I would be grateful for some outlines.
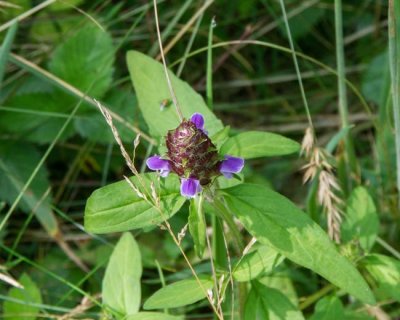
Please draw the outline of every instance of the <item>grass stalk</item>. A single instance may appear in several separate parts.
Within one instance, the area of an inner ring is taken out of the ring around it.
[[[284,2],[283,0],[280,0],[280,3],[284,21],[287,33],[288,38],[294,64],[298,80],[302,98],[310,128],[313,128],[313,124],[312,122],[311,115],[308,104],[304,88],[300,71],[294,46],[290,28]]]
[[[336,55],[338,80],[338,105],[341,122],[341,127],[344,128],[349,127],[348,105],[347,98],[347,94],[345,76],[345,68],[344,47],[343,32],[342,9],[342,0],[335,0],[334,4],[335,22]],[[351,173],[356,173],[356,161],[350,133],[347,133],[343,141],[345,149],[344,166],[344,172],[340,175],[347,181],[343,181],[343,190],[345,194],[349,192],[352,184]]]
[[[169,76],[169,72],[167,68],[162,41],[160,32],[158,16],[157,4],[156,0],[153,0],[154,6],[154,11],[156,23],[156,29],[160,52],[163,64],[165,75],[170,93],[172,99],[178,115],[181,121],[184,119],[183,115],[173,87]]]
[[[186,0],[186,1],[179,9],[165,28],[161,34],[161,40],[164,41],[169,36],[176,25],[183,15],[187,10],[191,4],[192,4],[193,0]],[[155,42],[149,51],[149,56],[154,56],[158,48],[158,44]]]
[[[398,204],[400,207],[400,55],[400,2],[393,0],[389,0],[388,14],[389,18],[388,38],[389,42],[389,61],[391,80],[391,88],[393,112],[394,116],[395,134],[396,162],[397,170],[396,169],[397,178],[398,200]]]
[[[13,24],[21,21],[41,10],[57,1],[55,0],[47,0],[43,2],[34,7],[27,11],[12,19],[5,23],[0,26],[0,32],[1,32],[7,29],[13,25]]]

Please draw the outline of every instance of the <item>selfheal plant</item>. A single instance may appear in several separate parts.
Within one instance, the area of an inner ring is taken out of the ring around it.
[[[149,169],[159,171],[162,177],[166,177],[171,171],[177,174],[180,178],[181,184],[180,191],[182,196],[189,198],[193,198],[206,186],[210,184],[214,178],[222,174],[227,178],[232,178],[234,173],[239,173],[242,169],[244,165],[244,159],[242,158],[225,155],[221,158],[216,147],[208,136],[204,126],[204,117],[199,113],[194,113],[189,120],[183,120],[177,128],[168,132],[165,140],[167,148],[167,154],[163,156],[156,155],[149,158],[146,162]]]
[[[288,199],[273,190],[271,185],[263,179],[257,180],[258,184],[248,183],[243,180],[232,183],[215,184],[210,193],[205,192],[217,177],[223,175],[228,178],[241,171],[246,160],[285,155],[298,152],[300,148],[298,143],[277,134],[261,131],[250,131],[231,135],[228,128],[212,112],[197,93],[171,73],[171,80],[180,103],[174,103],[176,114],[173,109],[159,110],[159,102],[165,99],[165,84],[159,81],[165,74],[161,64],[138,52],[129,52],[128,63],[140,107],[148,129],[152,144],[163,136],[167,150],[164,154],[151,156],[146,162],[149,168],[159,172],[139,173],[134,162],[124,148],[111,121],[111,116],[106,117],[133,177],[105,186],[94,192],[88,200],[85,212],[85,228],[92,233],[118,232],[159,226],[167,230],[178,247],[196,279],[186,279],[160,289],[142,305],[147,310],[179,307],[199,301],[200,297],[208,299],[210,307],[219,319],[224,319],[222,304],[232,281],[233,291],[240,291],[243,286],[236,285],[236,281],[249,283],[237,297],[244,299],[246,316],[237,319],[269,318],[263,299],[272,296],[281,300],[281,304],[297,313],[296,318],[302,319],[301,312],[260,280],[266,273],[274,274],[279,255],[318,274],[364,303],[373,304],[374,298],[367,284],[355,266],[342,256],[322,228]],[[204,274],[209,279],[199,279],[180,243],[189,230],[193,251],[201,261],[207,249],[208,235],[213,244],[209,255],[211,262],[210,272]],[[187,212],[187,222],[178,234],[176,229]],[[208,293],[209,288],[218,295],[216,304]],[[237,265],[231,265],[230,255],[238,259]],[[272,262],[259,267],[259,259]],[[182,215],[178,220],[167,221],[176,214]],[[182,114],[193,114],[189,119],[183,119]],[[181,294],[188,291],[199,293],[191,295]],[[250,235],[253,239],[245,246]],[[210,140],[210,136],[217,137],[215,141]],[[203,119],[207,119],[207,131]],[[290,264],[281,267],[290,269]],[[178,124],[177,115],[182,120]],[[212,267],[214,261],[218,269]],[[160,182],[160,176],[166,177]],[[190,198],[189,205],[185,198]]]

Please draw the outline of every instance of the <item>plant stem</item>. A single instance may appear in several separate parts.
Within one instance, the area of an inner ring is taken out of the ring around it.
[[[321,289],[315,293],[309,296],[300,304],[299,309],[302,310],[306,309],[307,307],[311,305],[315,302],[317,301],[329,292],[335,288],[335,286],[331,284],[329,284]]]

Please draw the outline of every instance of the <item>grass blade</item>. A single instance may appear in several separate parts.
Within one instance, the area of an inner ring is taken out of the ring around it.
[[[207,60],[207,69],[206,73],[207,77],[207,84],[206,88],[207,104],[208,106],[212,111],[213,107],[213,91],[212,78],[213,74],[212,61],[212,46],[213,34],[213,30],[216,26],[215,17],[213,17],[210,24],[209,31],[208,39]]]
[[[6,64],[8,60],[8,56],[16,33],[18,24],[17,23],[13,23],[7,33],[3,43],[0,49],[0,89],[1,87],[2,81],[4,77],[5,69]]]
[[[400,56],[399,58],[400,50],[400,5],[399,1],[389,0],[389,13],[388,11],[389,21],[388,37],[389,41],[389,62],[391,79],[392,87],[391,85],[392,93],[392,101],[394,117],[395,129],[396,157],[397,169],[397,186],[399,198],[399,206],[400,204],[400,100]]]

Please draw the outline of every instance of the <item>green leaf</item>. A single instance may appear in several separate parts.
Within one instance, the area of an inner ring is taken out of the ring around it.
[[[189,224],[189,230],[194,242],[194,248],[197,255],[200,259],[202,258],[206,244],[206,225],[204,215],[204,213],[202,209],[203,195],[198,196],[200,197],[196,197],[190,201],[189,214],[188,222]]]
[[[297,142],[277,134],[266,132],[250,131],[248,132],[241,133],[228,139],[222,146],[220,150],[221,154],[228,154],[234,156],[241,157],[245,159],[250,159],[262,157],[286,155],[300,151],[300,146]]]
[[[104,144],[115,142],[113,135],[102,114],[96,109],[86,112],[84,117],[80,117],[74,120],[75,127],[81,136],[92,141]],[[104,104],[110,110],[121,116],[126,121],[130,123],[136,123],[140,124],[143,120],[139,117],[136,102],[136,97],[131,92],[114,89],[109,91],[107,94],[107,98],[104,99]],[[134,137],[130,129],[118,122],[114,123],[118,131],[123,142],[132,143]]]
[[[271,247],[291,260],[319,274],[334,284],[366,303],[373,304],[374,298],[368,286],[355,267],[345,258],[338,253],[334,245],[323,230],[289,200],[281,195],[265,187],[258,185],[242,184],[222,191],[230,208],[238,217],[245,227],[259,242]]]
[[[0,199],[4,200],[11,204],[17,198],[25,183],[29,178],[36,166],[40,161],[41,156],[33,145],[21,142],[16,143],[3,141],[0,144]],[[51,196],[42,197],[50,186],[47,176],[47,171],[45,167],[41,167],[32,183],[19,202],[19,208],[28,213],[34,210],[37,218],[49,234],[53,236],[58,233],[58,227],[56,219],[51,209]]]
[[[257,277],[262,273],[266,273],[271,271],[283,261],[283,257],[276,251],[272,248],[267,246],[261,245],[254,250],[244,256],[238,263],[234,268],[233,275],[234,279],[241,282],[242,281],[246,282]]]
[[[0,128],[15,135],[19,136],[24,140],[41,143],[50,143],[58,133],[76,102],[72,100],[63,98],[60,102],[60,91],[48,93],[48,92],[26,94],[15,96],[7,102],[7,107],[11,107],[16,111],[4,112],[0,120]],[[69,126],[60,139],[63,140],[69,138],[74,132],[73,128]]]
[[[112,81],[114,54],[112,40],[111,36],[106,32],[95,26],[88,24],[81,28],[71,37],[62,44],[58,46],[54,52],[51,60],[49,66],[50,71],[57,76],[79,89],[86,94],[100,99],[105,93],[109,87]]]
[[[379,221],[376,209],[373,200],[366,189],[362,187],[356,187],[351,194],[348,200],[345,218],[341,226],[342,230],[342,241],[345,243],[354,239],[359,240],[361,247],[366,251],[370,251],[376,239],[379,229]]]
[[[142,273],[141,255],[137,244],[131,233],[124,233],[121,237],[114,249],[107,266],[102,286],[102,292],[103,302],[112,309],[126,315],[134,314],[138,312],[141,299],[141,286],[140,281]]]
[[[41,304],[42,302],[41,294],[36,284],[32,281],[28,275],[24,273],[19,280],[20,284],[22,284],[24,288],[22,289],[17,288],[13,288],[9,290],[8,297],[19,300],[20,303],[9,301],[5,301],[3,308],[4,309],[3,314],[4,317],[11,320],[32,320],[36,319],[40,309],[36,306],[28,305],[31,304]]]
[[[125,319],[128,320],[183,320],[184,318],[180,316],[175,316],[163,313],[151,312],[140,312],[134,315],[130,315]]]
[[[335,296],[328,297],[324,297],[323,299],[319,300],[315,307],[314,313],[310,319],[311,320],[322,320],[341,319],[345,319],[343,306],[340,300]]]
[[[206,297],[204,290],[206,291],[212,288],[213,284],[212,280],[206,279],[200,279],[201,287],[196,279],[190,279],[188,280],[182,280],[166,286],[155,292],[145,303],[143,308],[147,310],[155,309],[170,308],[174,308],[188,305],[194,303],[203,299]]]
[[[400,261],[396,259],[384,255],[378,254],[371,254],[364,258],[361,262],[364,267],[370,274],[373,278],[377,285],[378,294],[381,294],[385,297],[389,297],[394,299],[400,303]]]
[[[257,292],[253,287],[248,294],[244,309],[244,320],[262,320],[267,319],[269,320],[269,316],[268,307],[265,303],[264,299],[260,299],[260,298]]]
[[[302,314],[290,301],[286,296],[276,289],[270,288],[256,281],[252,283],[252,288],[245,306],[245,320],[262,320],[266,319],[273,320],[280,320],[291,319],[295,320],[304,318]]]
[[[390,93],[390,77],[389,60],[388,51],[386,50],[375,57],[367,63],[367,67],[363,74],[362,81],[362,93],[365,98],[376,103],[380,108],[378,109],[386,109],[385,106]]]
[[[175,214],[185,202],[185,198],[180,195],[179,186],[179,178],[175,175],[171,175],[164,179],[160,179],[160,186],[158,186],[158,178],[156,173],[141,174],[146,191],[147,198],[151,200],[151,196],[150,184],[154,182],[156,193],[161,197],[160,204],[161,212],[142,198],[138,196],[125,180],[114,183],[101,188],[94,191],[87,201],[84,215],[85,227],[87,231],[95,233],[101,233],[118,232],[147,227],[156,225],[161,223]],[[137,177],[129,178],[135,186],[143,193],[142,187]]]
[[[263,276],[262,278],[258,278],[257,281],[263,284],[268,287],[273,288],[278,290],[282,293],[289,299],[292,304],[296,306],[300,303],[294,286],[291,277],[291,272],[286,266],[279,271],[275,271],[271,275]]]
[[[180,121],[174,106],[172,105],[161,111],[160,104],[163,100],[171,98],[162,64],[147,56],[137,51],[129,51],[127,54],[127,63],[130,74],[136,93],[141,111],[148,126],[151,135],[157,139],[166,135],[167,131],[175,128],[179,125]],[[204,116],[205,120],[205,126],[210,136],[223,129],[223,125],[208,108],[201,96],[197,93],[185,82],[176,77],[172,72],[169,72],[171,80],[172,86],[175,92],[184,117],[189,118],[193,113],[198,112]]]

